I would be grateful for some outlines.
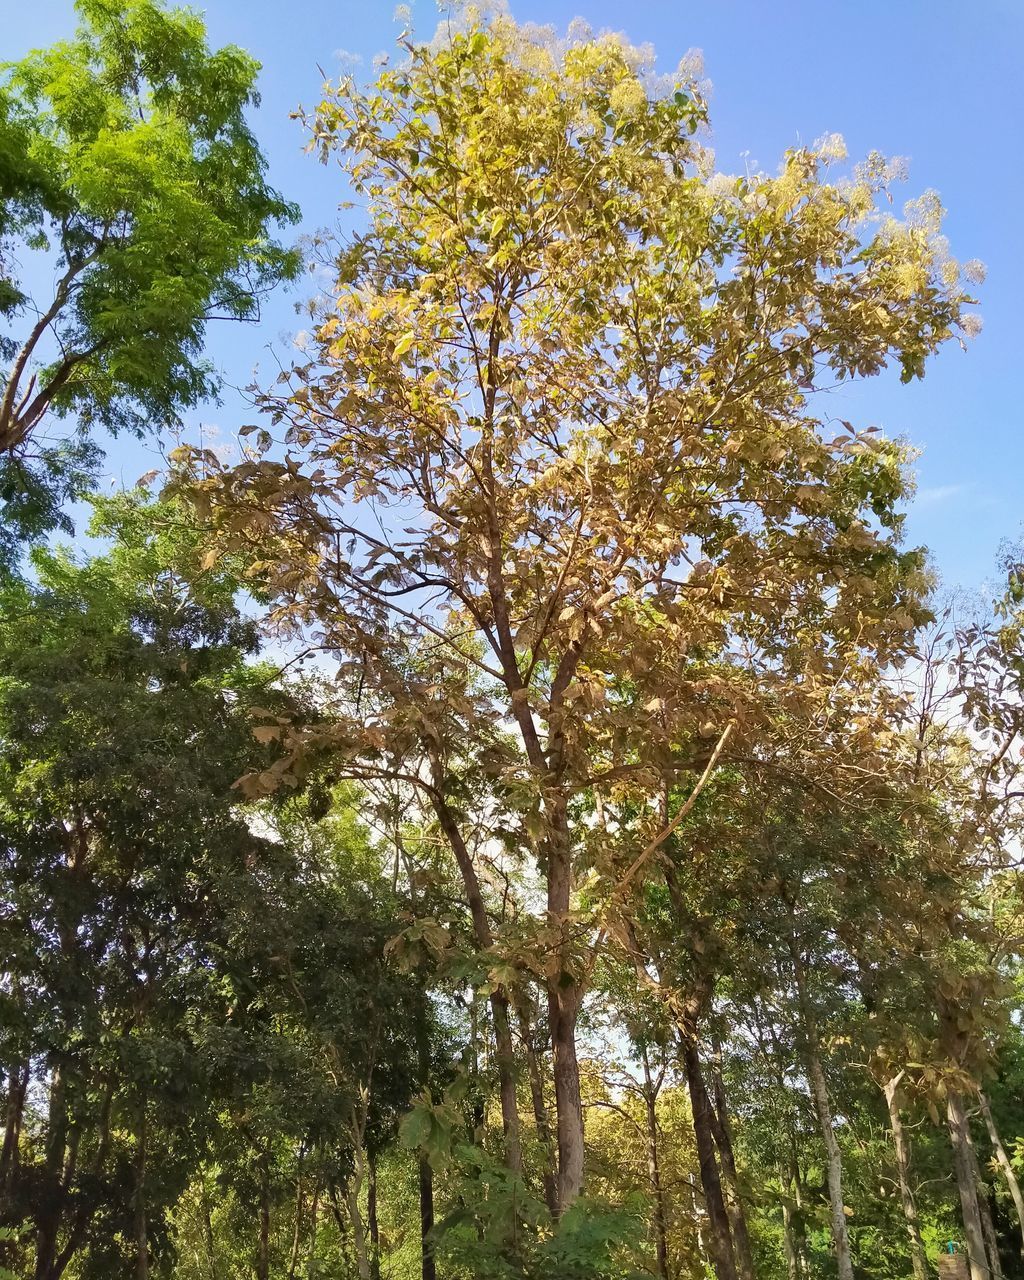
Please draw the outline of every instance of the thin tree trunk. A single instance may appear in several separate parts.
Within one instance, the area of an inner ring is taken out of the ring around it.
[[[380,1280],[380,1241],[377,1198],[377,1178],[376,1155],[370,1152],[367,1159],[367,1215],[370,1246],[370,1263],[372,1280]]]
[[[803,961],[794,938],[790,944],[797,990],[805,1060],[811,1092],[827,1156],[826,1172],[829,1196],[831,1233],[836,1256],[839,1280],[854,1280],[852,1261],[846,1218],[842,1182],[842,1155],[835,1133],[827,1085],[819,1054],[819,1035],[807,996]]]
[[[143,1098],[140,1110],[135,1168],[134,1211],[135,1239],[135,1280],[148,1280],[149,1270],[149,1260],[146,1197],[147,1133],[147,1115],[145,1098]]]
[[[304,1197],[302,1174],[302,1167],[305,1153],[305,1149],[302,1145],[299,1152],[296,1185],[292,1244],[287,1274],[288,1280],[294,1280],[298,1264],[300,1251]]]
[[[3,1143],[0,1152],[0,1214],[4,1213],[12,1199],[17,1179],[20,1150],[20,1137],[30,1071],[29,1063],[14,1063],[10,1070],[7,1093]]]
[[[418,1182],[421,1252],[421,1280],[436,1280],[436,1267],[434,1243],[431,1235],[434,1223],[434,1200],[433,1171],[427,1158],[421,1154],[418,1160]],[[424,1090],[430,1090],[430,1044],[424,997],[417,1020],[416,1031],[419,1082]]]
[[[916,1205],[910,1181],[910,1151],[900,1112],[898,1091],[903,1072],[883,1084],[883,1091],[887,1105],[896,1158],[901,1201],[908,1234],[914,1280],[928,1280],[928,1270]]]
[[[443,787],[444,777],[440,761],[435,752],[432,757],[433,787],[430,794],[433,807],[443,833],[451,848],[460,871],[472,922],[476,945],[483,952],[493,945],[493,935],[474,862],[457,821],[445,798]],[[510,1026],[508,999],[501,989],[492,992],[489,998],[495,1037],[496,1063],[498,1071],[506,1163],[514,1173],[522,1169],[520,1125],[516,1090],[514,1050]]]
[[[740,1193],[725,1086],[719,1065],[715,1063],[712,1073],[715,1102],[711,1110],[711,1117],[713,1133],[719,1152],[726,1205],[733,1237],[737,1270],[740,1280],[756,1280],[751,1246],[745,1212]],[[716,1051],[716,1056],[720,1058],[720,1051]]]
[[[657,1091],[652,1080],[648,1056],[645,1050],[642,1055],[645,1088],[644,1093],[648,1154],[648,1173],[654,1210],[654,1226],[657,1264],[657,1273],[661,1280],[670,1280],[668,1257],[667,1224],[664,1189],[662,1185],[660,1168],[659,1133],[657,1119]]]
[[[260,1161],[260,1188],[257,1269],[257,1280],[269,1280],[270,1270],[270,1198],[269,1160],[265,1154]]]
[[[549,923],[561,936],[552,954],[553,969],[548,976],[549,1022],[552,1048],[558,1160],[557,1179],[557,1201],[560,1214],[571,1206],[583,1190],[584,1170],[584,1126],[576,1043],[576,1031],[582,992],[569,952],[570,945],[567,921],[571,903],[571,859],[564,800],[560,800],[549,815],[553,838],[548,842],[547,909]]]
[[[1024,1197],[1018,1180],[995,1124],[987,1097],[979,1091],[979,1098],[981,1111],[997,1162],[1005,1178],[1016,1209],[1017,1220],[1022,1239],[1022,1254],[1024,1254]]]
[[[62,1179],[65,1158],[68,1123],[66,1089],[62,1070],[58,1064],[51,1073],[42,1191],[42,1197],[36,1209],[36,1249],[35,1280],[53,1280],[57,1249],[58,1235],[64,1204],[64,1189]]]
[[[839,1280],[854,1280],[842,1185],[842,1155],[835,1134],[824,1072],[816,1050],[809,1047],[807,1054],[808,1075],[827,1156],[827,1181],[829,1194],[831,1231],[836,1254]]]
[[[542,1157],[541,1175],[547,1207],[553,1215],[557,1214],[558,1206],[553,1144],[544,1095],[544,1083],[534,1035],[534,1029],[525,1000],[519,1000],[517,1006],[520,1032],[525,1052],[535,1127]]]
[[[780,1184],[783,1188],[782,1217],[783,1247],[787,1271],[787,1280],[800,1280],[801,1272],[793,1221],[793,1207],[790,1202],[790,1194],[791,1180],[785,1176],[780,1165],[779,1172]]]
[[[991,1280],[1004,1280],[998,1244],[998,1239],[993,1221],[989,1197],[990,1191],[982,1176],[973,1142],[971,1140],[969,1150],[976,1189],[983,1236],[985,1243]]]
[[[685,1072],[688,1085],[701,1180],[709,1222],[708,1246],[717,1280],[738,1280],[729,1221],[722,1189],[710,1114],[711,1106],[703,1080],[698,1053],[692,1037],[684,1036],[682,1045]]]
[[[962,1096],[958,1092],[952,1091],[947,1096],[947,1119],[954,1160],[954,1170],[960,1199],[971,1280],[988,1280],[988,1270],[982,1222],[974,1171],[968,1122]]]
[[[432,1234],[434,1222],[433,1171],[426,1157],[420,1156],[418,1169],[421,1252],[421,1280],[437,1280],[436,1264]]]
[[[366,1230],[358,1200],[358,1188],[350,1185],[346,1195],[346,1204],[352,1231],[359,1280],[371,1280],[371,1270],[368,1251]]]

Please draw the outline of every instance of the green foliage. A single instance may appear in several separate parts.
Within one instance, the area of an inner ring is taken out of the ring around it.
[[[256,100],[256,62],[236,47],[209,50],[202,21],[190,11],[166,9],[151,0],[82,0],[78,7],[83,23],[76,37],[4,67],[0,90],[0,233],[10,254],[12,238],[55,255],[60,278],[55,297],[34,300],[57,340],[53,356],[43,356],[35,328],[10,345],[0,441],[5,450],[19,443],[47,409],[115,427],[166,423],[216,389],[213,371],[199,359],[204,325],[213,316],[251,318],[265,289],[294,273],[298,260],[269,237],[274,223],[295,220],[296,210],[265,183],[264,160],[243,114]],[[28,300],[9,273],[5,282],[5,310],[11,315]],[[37,362],[28,403],[16,411],[13,401],[27,389],[23,357]]]

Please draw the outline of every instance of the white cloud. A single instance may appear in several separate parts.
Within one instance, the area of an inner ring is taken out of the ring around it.
[[[960,494],[964,491],[965,486],[961,484],[954,484],[922,488],[917,491],[915,502],[917,506],[933,506],[943,503]]]

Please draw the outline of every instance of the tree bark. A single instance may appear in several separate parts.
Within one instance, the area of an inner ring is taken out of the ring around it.
[[[65,1198],[62,1178],[66,1153],[68,1124],[66,1090],[62,1068],[57,1064],[51,1072],[43,1177],[42,1198],[36,1210],[36,1251],[35,1280],[53,1280],[57,1249],[58,1236]]]
[[[434,1223],[433,1171],[426,1157],[420,1156],[418,1169],[421,1254],[421,1280],[437,1280],[436,1264],[433,1241],[431,1235]]]
[[[783,1247],[787,1271],[787,1280],[800,1280],[801,1274],[800,1262],[793,1220],[793,1209],[788,1192],[792,1184],[791,1179],[785,1176],[780,1165],[779,1172],[780,1183],[784,1191],[782,1203],[782,1217]]]
[[[997,1235],[993,1220],[989,1198],[990,1190],[983,1179],[973,1142],[969,1142],[969,1150],[982,1227],[982,1233],[985,1243],[991,1280],[1004,1280]]]
[[[668,1256],[667,1221],[664,1189],[662,1185],[660,1166],[659,1133],[657,1118],[657,1090],[652,1079],[648,1057],[645,1050],[642,1055],[645,1088],[644,1093],[648,1155],[648,1174],[654,1210],[654,1227],[657,1265],[657,1273],[661,1280],[670,1280]]]
[[[576,1052],[577,992],[574,986],[562,987],[556,982],[549,991],[549,1016],[551,1028],[554,1091],[556,1112],[558,1164],[556,1198],[558,1212],[562,1213],[573,1204],[581,1192],[583,1183],[584,1149],[583,1120],[578,1061]]]
[[[1020,1185],[992,1116],[990,1105],[984,1093],[979,1092],[979,1098],[981,1111],[997,1162],[1006,1181],[1015,1206],[1018,1225],[1022,1239],[1022,1255],[1024,1255],[1024,1199]]]
[[[147,1131],[146,1103],[144,1098],[140,1108],[135,1166],[134,1210],[135,1242],[135,1280],[148,1280],[149,1270],[149,1258],[146,1201]]]
[[[549,926],[558,934],[556,946],[552,949],[553,967],[548,976],[549,1025],[551,1034],[558,1159],[557,1182],[557,1203],[560,1214],[571,1206],[583,1190],[584,1168],[584,1126],[576,1043],[577,1022],[582,995],[580,983],[572,968],[567,921],[571,903],[571,855],[565,811],[565,800],[560,799],[549,814],[552,836],[548,843],[548,877],[547,910]]]
[[[524,999],[517,1002],[520,1033],[525,1052],[535,1127],[542,1158],[541,1176],[546,1204],[552,1215],[557,1215],[558,1205],[553,1143],[544,1095],[544,1082],[530,1012]]]
[[[371,1280],[380,1280],[380,1240],[377,1198],[377,1175],[376,1156],[371,1150],[367,1158],[367,1215],[370,1246],[370,1258]]]
[[[916,1204],[910,1180],[910,1148],[902,1122],[898,1093],[902,1072],[882,1085],[887,1105],[896,1158],[901,1201],[909,1242],[914,1280],[928,1280],[928,1271]]]
[[[699,1055],[692,1037],[684,1036],[682,1045],[684,1065],[690,1099],[701,1181],[708,1215],[708,1247],[717,1280],[739,1280],[734,1258],[731,1230],[720,1178],[710,1114],[711,1106],[701,1072]]]
[[[804,964],[794,938],[790,943],[802,1029],[801,1037],[810,1088],[827,1156],[826,1168],[830,1207],[830,1226],[836,1257],[839,1280],[854,1280],[852,1261],[846,1218],[842,1182],[842,1155],[835,1133],[827,1085],[819,1053],[819,1037],[816,1023],[807,996]]]
[[[461,875],[472,922],[476,945],[483,952],[493,946],[493,935],[475,865],[458,823],[443,793],[443,771],[435,750],[431,758],[433,783],[429,796],[440,826],[453,852]],[[496,989],[489,997],[494,1033],[502,1117],[506,1164],[514,1173],[522,1170],[520,1124],[516,1090],[514,1049],[510,1024],[508,999],[502,990]]]
[[[257,1261],[257,1280],[269,1280],[270,1270],[270,1194],[268,1158],[265,1154],[260,1161],[259,1221]]]
[[[835,1134],[825,1076],[817,1051],[808,1047],[807,1066],[811,1089],[827,1156],[827,1180],[829,1195],[831,1232],[836,1255],[839,1280],[854,1280],[842,1185],[842,1155]]]
[[[737,1270],[740,1280],[756,1280],[752,1252],[744,1207],[741,1198],[724,1082],[720,1069],[716,1063],[712,1072],[714,1095],[714,1106],[710,1109],[713,1133],[719,1153],[726,1206],[732,1232]]]
[[[5,1109],[4,1137],[0,1157],[0,1215],[5,1214],[12,1200],[17,1180],[20,1151],[20,1137],[30,1071],[29,1063],[16,1063],[10,1068]]]
[[[982,1222],[974,1171],[968,1122],[962,1095],[951,1090],[947,1096],[947,1119],[954,1160],[954,1169],[961,1206],[971,1280],[988,1280],[988,1269]]]

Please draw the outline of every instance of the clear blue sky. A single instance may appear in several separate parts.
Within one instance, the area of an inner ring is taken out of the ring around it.
[[[992,573],[999,542],[1021,535],[1024,420],[1019,389],[1024,313],[1024,183],[1018,146],[1024,130],[1024,4],[1017,0],[637,0],[511,0],[516,18],[565,26],[574,15],[656,46],[662,70],[671,70],[688,48],[701,48],[713,90],[710,108],[719,169],[736,172],[746,164],[772,171],[785,148],[835,130],[845,135],[852,160],[872,149],[910,157],[908,196],[935,187],[948,210],[947,228],[956,257],[983,259],[990,275],[979,293],[985,329],[965,354],[953,345],[932,364],[925,382],[902,388],[894,377],[868,381],[836,401],[835,414],[909,439],[924,452],[918,464],[919,492],[908,527],[912,541],[928,543],[946,583],[975,586]],[[261,60],[263,105],[254,122],[267,151],[274,182],[303,207],[306,229],[331,223],[343,193],[339,174],[304,155],[302,130],[287,116],[299,104],[314,104],[320,83],[318,64],[334,76],[342,50],[357,56],[367,77],[375,54],[393,49],[392,0],[334,0],[315,6],[279,0],[207,0],[204,9],[213,42],[241,44]],[[268,345],[284,347],[298,326],[294,292],[271,303],[259,328],[218,326],[210,334],[210,352],[232,383],[245,385],[256,362],[269,369]],[[13,57],[68,33],[74,24],[72,0],[0,0],[0,58]],[[142,447],[117,443],[110,449],[109,472],[131,483],[151,462]],[[247,416],[231,393],[200,416],[229,435]],[[438,17],[433,0],[412,4],[417,32],[429,35]]]

